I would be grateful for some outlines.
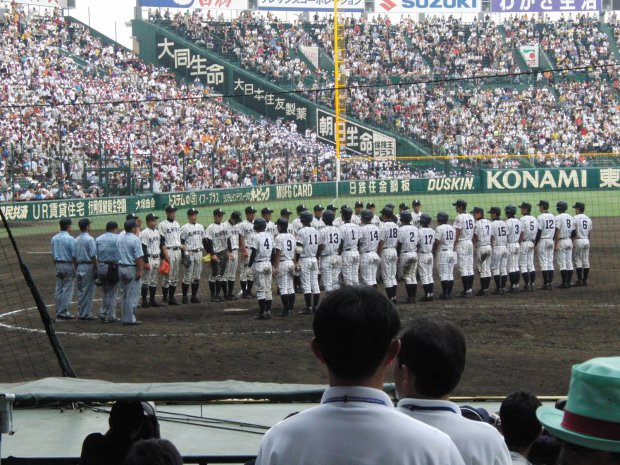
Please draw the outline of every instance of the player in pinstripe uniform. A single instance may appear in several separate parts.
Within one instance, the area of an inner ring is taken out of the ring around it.
[[[351,223],[359,226],[362,224],[361,219],[361,213],[363,209],[364,205],[362,201],[356,201],[354,207],[354,214],[353,214],[351,219]]]
[[[273,273],[276,277],[279,290],[283,306],[281,316],[291,316],[293,312],[295,301],[295,292],[293,283],[294,255],[295,257],[296,240],[294,236],[288,231],[289,227],[288,221],[284,218],[280,218],[276,223],[279,233],[275,240],[275,247],[276,253],[274,263]]]
[[[318,231],[319,231],[325,227],[325,223],[323,222],[322,217],[323,212],[325,209],[320,204],[316,204],[313,209],[314,215],[311,225],[313,227]]]
[[[397,219],[397,225],[400,227],[402,224],[400,217],[400,213],[401,214],[406,211],[409,211],[409,208],[407,204],[405,203],[401,203],[399,206],[399,211]]]
[[[554,253],[554,241],[556,225],[554,215],[548,212],[549,206],[549,202],[545,200],[541,200],[538,205],[541,213],[537,218],[538,224],[538,231],[535,241],[535,245],[537,249],[543,281],[543,284],[540,290],[552,290],[552,286],[554,271],[553,257]]]
[[[400,220],[401,226],[398,230],[398,239],[397,250],[400,275],[404,278],[407,295],[407,303],[415,303],[415,299],[417,290],[417,282],[416,275],[418,259],[417,252],[420,240],[418,228],[411,224],[412,216],[408,209],[403,209],[400,214]]]
[[[420,218],[422,214],[421,209],[421,201],[418,199],[416,199],[412,201],[412,222],[411,224],[419,228],[420,228]]]
[[[296,211],[299,216],[293,220],[292,225],[292,234],[296,237],[299,231],[303,226],[300,219],[302,212],[307,211],[307,207],[303,204],[301,204],[296,207]],[[300,272],[294,268],[294,287],[296,293],[303,293],[301,286]],[[298,248],[297,252],[302,252]]]
[[[343,240],[341,249],[342,263],[342,277],[345,285],[359,285],[359,265],[360,257],[358,249],[358,243],[360,236],[360,227],[352,222],[353,211],[347,207],[341,209],[343,224],[340,228]]]
[[[364,209],[361,213],[362,226],[360,228],[360,238],[358,244],[358,248],[360,255],[360,280],[362,284],[377,287],[377,272],[381,262],[379,255],[381,254],[383,244],[380,233],[379,228],[372,223],[374,215],[370,209]]]
[[[575,227],[572,216],[567,213],[568,205],[566,201],[558,201],[556,207],[559,214],[556,217],[556,230],[554,238],[554,249],[557,253],[558,266],[561,274],[562,282],[558,287],[565,288],[572,288],[571,282],[573,273],[573,258],[572,260],[573,245],[572,238],[576,235]]]
[[[207,251],[211,256],[212,273],[209,279],[209,284],[212,302],[221,302],[224,300],[220,295],[225,283],[224,278],[224,274],[229,257],[228,242],[228,231],[222,227],[222,220],[225,213],[219,208],[213,211],[214,222],[207,227],[205,236],[207,240],[205,246]]]
[[[492,251],[491,267],[496,287],[496,294],[501,295],[505,295],[505,287],[507,280],[507,246],[508,226],[504,221],[500,219],[502,210],[498,207],[491,207],[489,211],[492,223],[491,225],[492,235],[491,239]]]
[[[508,228],[507,243],[507,268],[510,285],[508,292],[513,293],[517,293],[520,291],[519,286],[520,277],[519,268],[519,262],[521,230],[521,222],[517,219],[515,217],[517,209],[515,205],[509,205],[505,207],[505,213],[507,218],[506,223]]]
[[[585,204],[581,202],[576,202],[574,207],[576,214],[573,218],[576,230],[574,245],[574,262],[577,276],[577,280],[573,286],[587,286],[587,282],[590,266],[589,256],[590,246],[590,242],[589,237],[592,230],[592,221],[585,213]]]
[[[241,219],[241,215],[239,211],[233,211],[230,216],[228,221],[222,223],[222,227],[226,232],[228,244],[228,249],[230,253],[228,259],[224,274],[223,288],[225,299],[229,301],[237,300],[234,294],[234,287],[238,266],[240,259],[240,250],[245,249],[244,244],[244,237],[241,233],[239,226]]]
[[[490,263],[491,265],[492,249],[491,245],[492,227],[491,222],[484,217],[484,209],[475,206],[472,212],[476,221],[474,232],[474,238],[477,267],[480,279],[480,289],[477,296],[489,296],[489,288],[492,277]]]
[[[205,239],[205,230],[202,224],[197,222],[198,211],[191,207],[187,212],[188,222],[181,229],[181,242],[185,248],[182,259],[184,266],[184,275],[182,285],[182,303],[186,304],[191,301],[191,303],[200,303],[197,294],[199,287],[203,263],[202,259],[204,247],[203,243]],[[191,300],[188,299],[188,293],[191,284]]]
[[[381,252],[381,261],[380,266],[382,279],[387,297],[394,303],[396,303],[397,283],[396,277],[398,262],[398,258],[396,248],[398,241],[398,228],[393,213],[393,209],[386,207],[381,211],[381,216],[380,235],[383,245]]]
[[[433,248],[436,255],[436,261],[442,288],[442,294],[440,299],[447,300],[452,298],[452,292],[454,284],[454,268],[456,260],[456,254],[454,250],[454,245],[456,237],[456,232],[453,226],[447,224],[449,217],[447,212],[439,212],[437,215],[438,226],[435,231],[436,237],[435,243]]]
[[[325,292],[328,293],[339,288],[339,278],[342,266],[342,259],[340,255],[341,246],[343,239],[341,231],[337,227],[333,226],[334,214],[332,210],[325,210],[322,219],[325,226],[319,232],[319,248],[318,250],[320,258],[320,274]]]
[[[253,240],[249,265],[254,270],[257,290],[257,297],[259,305],[259,314],[257,319],[264,320],[271,318],[272,293],[271,289],[272,285],[272,267],[275,257],[275,242],[272,234],[266,231],[267,221],[265,218],[257,218],[254,222],[254,227],[256,234]]]
[[[419,301],[426,302],[433,301],[434,297],[433,264],[433,248],[435,241],[435,231],[430,227],[431,217],[427,213],[422,213],[419,220],[420,224],[419,233],[420,237],[418,259],[418,269],[422,285],[426,295]]]
[[[165,210],[167,219],[159,223],[158,230],[161,236],[161,249],[164,259],[168,261],[170,266],[170,270],[168,275],[164,277],[162,284],[163,301],[171,305],[178,305],[174,295],[178,281],[181,259],[181,250],[182,246],[180,236],[180,226],[176,219],[176,213],[177,209],[171,205],[168,205]]]
[[[248,299],[252,298],[252,291],[254,275],[249,265],[249,261],[251,250],[251,246],[255,233],[253,225],[255,218],[256,211],[253,207],[249,206],[245,208],[245,213],[246,219],[239,224],[239,228],[240,234],[243,238],[243,242],[244,248],[240,251],[243,255],[243,259],[241,263],[240,280],[240,285],[242,294],[242,298]]]
[[[474,234],[475,222],[473,216],[466,211],[467,203],[463,200],[458,200],[452,205],[456,207],[457,216],[453,225],[456,233],[455,244],[456,258],[463,287],[463,292],[459,295],[462,297],[472,297],[473,293],[474,274],[473,261],[473,256],[474,252],[472,239]]]
[[[269,208],[271,207],[265,207],[261,209],[261,216],[266,222],[266,232],[270,234],[275,238],[277,234],[277,229],[275,224],[271,219],[272,213],[275,211]]]
[[[366,207],[366,209],[370,210],[372,212],[373,216],[371,223],[372,224],[378,227],[379,227],[381,222],[379,216],[376,215],[376,207],[374,203],[372,202],[367,202]]]
[[[293,212],[287,208],[283,208],[280,212],[280,219],[284,219],[286,220],[288,225],[287,228],[287,232],[291,234],[293,234],[293,227],[292,222],[289,221],[290,217],[291,216]],[[276,221],[277,234],[280,234],[278,226],[278,222]]]
[[[521,236],[519,260],[519,268],[524,281],[524,285],[523,290],[535,291],[535,284],[534,243],[535,242],[538,228],[538,223],[535,217],[531,216],[531,204],[523,202],[520,206],[522,217],[520,218],[521,226]]]
[[[338,228],[340,228],[344,223],[344,221],[342,217],[342,213],[343,209],[349,209],[348,205],[344,205],[340,207],[340,216],[335,219],[333,223],[334,226]]]
[[[145,308],[163,306],[156,302],[155,298],[160,265],[161,261],[161,235],[156,226],[157,217],[149,213],[146,217],[147,228],[141,231],[139,237],[144,247],[146,247],[145,260],[149,260],[145,265],[145,271],[142,282],[142,307]]]
[[[314,312],[318,306],[320,297],[320,291],[318,277],[318,262],[317,258],[318,252],[319,233],[312,225],[312,214],[306,211],[301,214],[300,219],[303,225],[299,231],[296,238],[297,244],[301,250],[296,252],[295,259],[295,266],[300,272],[301,283],[303,290],[306,306],[305,310],[299,313],[306,314],[310,314]]]

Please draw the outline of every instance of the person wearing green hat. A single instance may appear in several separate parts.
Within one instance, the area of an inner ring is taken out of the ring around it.
[[[595,358],[572,367],[571,377],[566,405],[563,410],[553,407],[540,406],[537,411],[537,418],[549,433],[563,441],[558,461],[559,465],[616,465],[620,463],[620,392],[620,357],[610,357],[606,358]]]

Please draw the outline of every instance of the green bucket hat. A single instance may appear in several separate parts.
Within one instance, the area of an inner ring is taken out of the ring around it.
[[[573,366],[572,371],[567,401],[564,412],[553,407],[539,407],[536,413],[538,419],[551,434],[568,442],[591,449],[612,452],[620,452],[620,357],[596,358]]]

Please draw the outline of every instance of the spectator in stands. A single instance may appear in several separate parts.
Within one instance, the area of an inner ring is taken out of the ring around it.
[[[440,430],[449,435],[455,443],[467,465],[511,465],[512,461],[504,440],[495,428],[488,424],[467,419],[462,416],[461,411],[457,405],[449,401],[449,395],[456,387],[464,370],[466,354],[466,344],[464,335],[461,329],[451,322],[426,319],[416,319],[401,337],[401,347],[394,370],[394,375],[399,401],[397,407],[399,411]]]
[[[511,456],[513,465],[531,465],[528,459],[529,454],[534,444],[542,434],[542,427],[536,417],[536,409],[541,406],[541,402],[533,394],[523,391],[517,391],[512,393],[502,402],[499,413],[500,419],[499,428],[503,435]]]
[[[617,407],[620,403],[620,357],[610,357],[608,358],[596,358],[573,366],[567,401],[563,411],[553,407],[538,407],[537,418],[550,433],[563,441],[558,462],[559,465],[620,465],[620,411]]]
[[[170,441],[163,439],[150,439],[138,441],[131,446],[124,461],[124,465],[183,465],[182,457],[177,449]]]
[[[304,411],[277,424],[265,434],[257,458],[256,464],[285,465],[306,464],[341,465],[345,463],[372,464],[386,463],[403,465],[414,464],[463,464],[462,460],[454,444],[448,436],[395,411],[390,398],[382,390],[384,379],[395,358],[400,346],[397,336],[400,326],[400,320],[396,308],[381,293],[370,287],[346,287],[335,291],[322,302],[314,316],[312,350],[319,361],[326,366],[330,387],[325,391],[320,406]]]

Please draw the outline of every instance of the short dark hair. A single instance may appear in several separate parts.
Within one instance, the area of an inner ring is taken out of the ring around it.
[[[398,358],[399,364],[405,364],[414,376],[415,390],[420,395],[431,398],[438,398],[450,393],[457,385],[464,370],[466,354],[466,344],[464,335],[461,329],[453,323],[446,321],[440,321],[421,318],[413,321],[401,338],[401,348]]]
[[[501,426],[505,441],[508,447],[528,447],[536,440],[540,433],[542,428],[536,416],[536,411],[542,404],[532,393],[525,391],[517,391],[512,393],[502,402],[499,413],[501,422]]]
[[[386,355],[391,343],[397,336],[400,329],[400,318],[396,307],[380,292],[369,286],[345,286],[329,294],[319,306],[314,316],[313,327],[315,341],[329,370],[337,376],[350,380],[362,380],[374,374]]]
[[[620,465],[620,453],[616,452],[607,452],[589,448],[565,441],[562,441],[562,445],[558,460],[558,465],[571,465],[576,457],[585,457],[591,460],[594,457],[588,457],[593,453],[598,453],[607,454],[610,460],[606,463],[612,463]]]
[[[138,441],[132,445],[127,454],[123,463],[125,465],[183,465],[182,457],[177,449],[169,440],[161,439],[149,439]]]
[[[136,431],[141,429],[144,423],[144,410],[141,402],[135,401],[118,401],[114,403],[110,412],[109,423],[110,429],[122,435],[127,436]]]

